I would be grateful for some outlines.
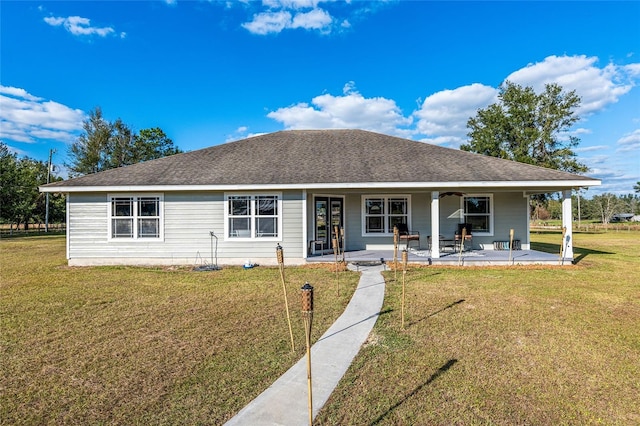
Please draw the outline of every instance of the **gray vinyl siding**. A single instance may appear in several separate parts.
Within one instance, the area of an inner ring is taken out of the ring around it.
[[[307,225],[309,231],[308,240],[314,239],[314,196],[344,196],[345,232],[346,250],[364,250],[369,245],[393,245],[393,238],[387,235],[383,236],[363,236],[362,227],[362,195],[381,195],[385,196],[402,195],[409,195],[411,199],[411,210],[410,214],[411,228],[420,232],[421,238],[421,244],[426,244],[426,236],[430,234],[430,192],[415,192],[401,189],[397,190],[374,190],[365,192],[353,190],[346,190],[338,193],[330,192],[308,193],[307,209],[308,219]]]
[[[162,216],[163,220],[163,238],[159,240],[109,240],[108,235],[108,193],[69,193],[68,251],[70,262],[86,259],[99,263],[146,264],[200,264],[214,260],[216,241],[209,232],[217,236],[217,260],[223,265],[226,259],[233,263],[246,260],[275,263],[275,248],[279,243],[285,251],[285,258],[303,259],[314,232],[314,195],[344,196],[346,250],[362,250],[370,246],[393,244],[391,236],[362,236],[362,195],[411,195],[411,229],[420,231],[422,247],[426,246],[427,236],[431,235],[431,192],[393,191],[367,191],[347,190],[339,192],[308,193],[306,202],[307,216],[307,234],[305,240],[303,225],[303,193],[297,190],[282,191],[282,227],[279,241],[254,239],[250,241],[242,241],[226,238],[224,234],[224,192],[178,192],[164,193]],[[515,238],[528,245],[527,220],[528,203],[521,192],[499,192],[493,194],[494,230],[491,236],[473,235],[473,248],[491,248],[495,240],[508,240],[510,228],[515,230]],[[440,199],[440,235],[452,237],[460,221],[460,196],[446,196]]]
[[[524,198],[522,192],[514,192],[512,193],[498,193],[494,194],[494,204],[495,208],[494,219],[495,232],[491,240],[485,242],[492,245],[494,241],[508,241],[510,229],[514,229],[514,239],[521,241],[521,244],[528,244],[528,214],[529,202],[527,198]]]
[[[131,259],[133,263],[139,264],[144,262],[170,264],[198,264],[211,261],[215,256],[216,240],[210,234],[211,230],[217,238],[217,257],[221,264],[226,259],[249,259],[253,261],[275,258],[275,247],[279,242],[291,257],[302,257],[304,244],[302,240],[302,195],[300,191],[284,191],[282,195],[282,228],[280,241],[264,241],[257,239],[249,241],[235,241],[224,237],[224,192],[199,192],[165,193],[162,208],[164,238],[160,240],[109,240],[108,235],[108,194],[70,194],[69,203],[69,259],[96,259],[96,263],[110,263],[108,259],[120,259],[117,263],[127,263],[121,259]]]
[[[75,194],[71,193],[69,197],[68,207],[69,211],[68,235],[69,255],[70,258],[82,258],[103,256],[106,252],[106,248],[108,227],[108,210],[106,201],[107,199],[106,194]]]
[[[492,249],[494,241],[508,241],[510,229],[514,229],[514,239],[520,239],[522,244],[527,243],[528,200],[522,196],[522,192],[498,192],[493,194],[493,230],[492,235],[473,235],[472,243],[474,248]],[[452,238],[457,229],[458,223],[462,222],[461,213],[461,198],[457,196],[447,196],[440,199],[440,234],[445,237]]]

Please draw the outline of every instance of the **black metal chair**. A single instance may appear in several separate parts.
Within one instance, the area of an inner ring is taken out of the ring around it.
[[[409,245],[411,241],[417,241],[418,245],[418,250],[420,250],[420,235],[419,231],[409,230],[406,224],[402,223],[395,224],[398,230],[399,240],[400,242],[404,241],[406,246],[407,251],[409,249]]]

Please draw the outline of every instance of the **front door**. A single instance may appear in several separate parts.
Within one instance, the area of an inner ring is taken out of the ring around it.
[[[339,197],[322,197],[315,197],[315,241],[324,241],[324,249],[327,251],[332,251],[332,239],[335,237],[334,232],[334,227],[337,226],[342,230],[344,222],[344,199]],[[338,236],[338,240],[342,246],[341,236]],[[316,248],[321,250],[321,247]]]

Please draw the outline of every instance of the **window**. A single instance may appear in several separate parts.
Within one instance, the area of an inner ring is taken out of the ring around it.
[[[464,216],[464,223],[468,223],[472,225],[472,230],[473,234],[480,234],[493,235],[493,220],[492,195],[472,195],[470,196],[464,196],[462,200]]]
[[[161,238],[161,196],[110,196],[110,223],[109,237],[112,239],[157,239]]]
[[[270,194],[266,195],[227,195],[226,222],[229,228],[226,232],[227,236],[231,238],[278,238],[280,226],[280,196]]]
[[[370,197],[363,197],[363,235],[388,235],[393,233],[394,226],[401,223],[405,224],[409,227],[410,205],[410,198],[407,196],[374,196]]]

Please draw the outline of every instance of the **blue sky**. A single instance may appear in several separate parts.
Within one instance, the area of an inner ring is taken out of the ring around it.
[[[318,128],[361,128],[455,148],[466,140],[466,121],[479,110],[496,101],[497,87],[506,79],[542,91],[545,83],[557,83],[581,96],[580,121],[571,131],[581,139],[577,154],[592,169],[587,175],[602,179],[602,187],[588,189],[587,197],[603,192],[629,194],[640,175],[640,2],[539,2],[327,1],[314,0],[214,1],[127,1],[15,2],[1,0],[0,5],[0,137],[15,153],[46,161],[50,149],[56,149],[54,164],[65,163],[68,145],[82,132],[82,122],[90,110],[99,105],[108,120],[120,118],[136,130],[159,126],[184,151],[199,149],[253,135],[287,129]]]

